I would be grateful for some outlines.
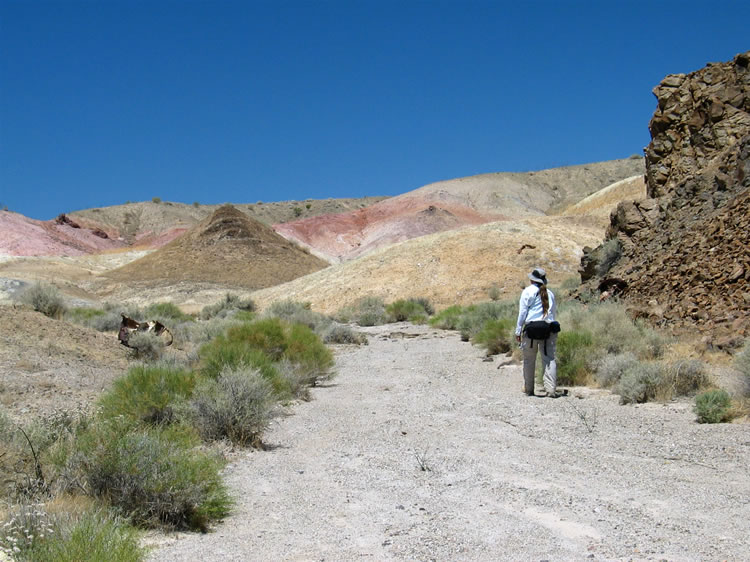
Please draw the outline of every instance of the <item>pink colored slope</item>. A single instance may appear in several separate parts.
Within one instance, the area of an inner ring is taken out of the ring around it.
[[[274,229],[283,236],[302,243],[329,260],[335,262],[347,261],[382,247],[413,238],[442,231],[504,219],[502,215],[479,211],[454,201],[438,201],[433,197],[410,195],[385,200],[360,210],[340,214],[319,216],[292,222],[274,225]]]
[[[73,256],[95,253],[125,247],[125,241],[108,238],[102,238],[94,234],[92,230],[85,228],[76,228],[66,225],[57,224],[54,220],[46,221],[40,221],[28,218],[16,213],[5,211],[0,211],[0,254],[15,256],[58,256],[62,255]]]

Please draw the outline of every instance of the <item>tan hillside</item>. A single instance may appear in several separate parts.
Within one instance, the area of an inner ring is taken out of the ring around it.
[[[220,208],[187,233],[160,249],[144,257],[106,274],[105,278],[120,282],[147,282],[165,284],[184,282],[213,283],[250,289],[257,289],[285,282],[314,271],[327,267],[327,263],[293,244],[275,233],[270,227],[250,218],[236,208],[227,205]]]
[[[617,182],[608,186],[603,189],[592,194],[561,212],[562,216],[575,215],[585,215],[604,218],[608,223],[610,214],[621,201],[636,201],[644,199],[647,195],[644,175],[638,175]]]
[[[363,296],[380,296],[388,302],[401,298],[428,297],[437,308],[488,300],[488,290],[495,285],[503,298],[516,298],[520,287],[525,284],[527,271],[535,265],[546,267],[553,285],[576,273],[583,246],[597,244],[602,238],[602,228],[597,222],[583,217],[530,217],[519,221],[502,221],[419,237],[372,253],[352,261],[336,265],[284,284],[253,292],[251,296],[261,308],[277,300],[290,299],[310,302],[314,310],[331,313]]]
[[[554,214],[585,197],[615,182],[644,173],[643,158],[635,158],[524,173],[503,173],[485,174],[433,183],[407,193],[393,197],[357,211],[331,216],[320,216],[274,226],[277,232],[310,248],[312,252],[332,262],[340,262],[353,259],[385,246],[424,235],[504,219]]]

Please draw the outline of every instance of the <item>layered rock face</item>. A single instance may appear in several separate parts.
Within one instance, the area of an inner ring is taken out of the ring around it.
[[[649,125],[652,140],[646,149],[646,175],[648,198],[639,202],[621,203],[611,217],[607,236],[610,250],[617,239],[623,253],[608,272],[594,263],[606,253],[602,247],[586,252],[582,261],[582,280],[596,272],[603,276],[592,280],[602,292],[622,294],[638,312],[657,323],[695,329],[712,334],[741,338],[750,334],[750,51],[738,55],[729,63],[713,64],[688,75],[669,75],[654,90],[659,105]]]

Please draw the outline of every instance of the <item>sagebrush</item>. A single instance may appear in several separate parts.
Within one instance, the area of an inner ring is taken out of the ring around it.
[[[30,306],[36,311],[40,312],[49,317],[59,319],[64,315],[66,308],[62,295],[58,289],[52,285],[36,282],[27,288],[21,295],[21,301]]]

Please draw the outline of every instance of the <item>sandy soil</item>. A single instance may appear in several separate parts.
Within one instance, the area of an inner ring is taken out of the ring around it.
[[[27,421],[38,415],[50,414],[55,411],[89,407],[100,394],[118,377],[125,373],[131,360],[128,350],[119,344],[116,333],[102,333],[73,324],[49,318],[40,313],[22,307],[0,306],[2,325],[0,332],[0,408],[15,417]]]
[[[579,560],[746,560],[750,551],[747,523],[750,518],[750,481],[747,477],[750,444],[745,424],[698,425],[687,401],[621,407],[609,392],[578,388],[557,400],[522,395],[520,367],[506,359],[484,362],[481,350],[459,341],[457,334],[404,325],[369,328],[369,346],[341,348],[337,354],[338,377],[328,386],[314,390],[314,400],[293,406],[291,415],[279,419],[266,436],[269,451],[239,452],[225,473],[237,504],[234,514],[208,534],[150,535],[151,561],[196,560]]]

